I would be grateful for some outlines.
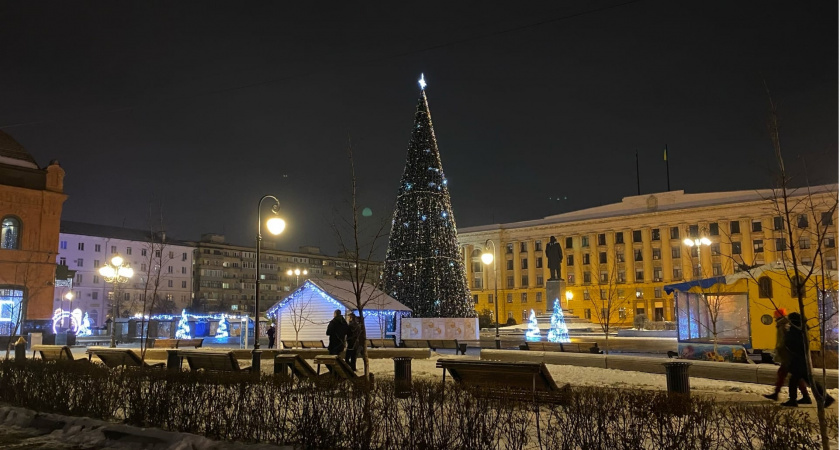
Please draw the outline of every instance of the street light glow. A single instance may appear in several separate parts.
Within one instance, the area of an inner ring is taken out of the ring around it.
[[[65,297],[66,300],[71,301],[72,301],[73,297],[73,293],[71,292],[67,292],[64,297]]]
[[[568,301],[572,300],[573,296],[573,293],[569,290],[567,290],[565,294],[565,296],[567,300]]]
[[[494,258],[493,254],[489,252],[486,252],[481,255],[481,259],[482,261],[485,265],[489,265],[493,262]]]
[[[267,221],[266,225],[269,232],[274,235],[278,235],[284,231],[285,227],[285,222],[282,218],[278,217],[272,217]]]
[[[124,261],[122,257],[119,254],[115,255],[111,258],[111,264],[116,267],[117,267],[122,265]]]
[[[99,271],[102,276],[109,279],[114,278],[116,274],[116,270],[110,265],[106,265],[101,267]]]

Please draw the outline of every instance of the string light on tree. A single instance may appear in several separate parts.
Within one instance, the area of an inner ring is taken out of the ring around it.
[[[218,323],[217,329],[215,337],[218,338],[224,338],[229,337],[228,325],[226,317],[223,314]]]
[[[178,324],[178,328],[176,331],[176,339],[191,339],[191,333],[187,316],[185,310],[182,310],[181,318]]]
[[[528,330],[526,333],[526,341],[537,342],[541,340],[541,332],[537,322],[536,316],[534,310],[532,309],[530,314],[529,321]]]
[[[554,311],[551,318],[550,327],[548,334],[548,341],[558,343],[569,343],[571,342],[560,303],[558,298],[554,300]]]
[[[444,174],[425,91],[426,80],[422,74],[419,82],[421,90],[410,140],[404,173],[399,187],[383,273],[385,289],[391,296],[412,309],[414,317],[476,317],[468,286],[448,190],[448,182]]]

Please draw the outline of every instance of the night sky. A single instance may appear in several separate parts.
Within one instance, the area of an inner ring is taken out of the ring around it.
[[[391,217],[404,164],[419,90],[416,80],[425,72],[430,107],[458,228],[531,219],[617,201],[636,193],[635,150],[639,152],[642,194],[667,190],[662,150],[668,144],[672,189],[700,192],[774,187],[774,165],[769,134],[765,80],[779,108],[782,144],[788,167],[797,173],[793,183],[810,184],[838,182],[838,23],[837,1],[616,1],[468,2],[195,2],[177,1],[37,2],[0,0],[0,127],[25,146],[42,166],[57,158],[66,171],[63,219],[140,228],[148,227],[149,204],[162,204],[168,235],[189,241],[206,232],[225,233],[229,242],[251,244],[256,232],[256,203],[263,194],[278,195],[289,226],[277,245],[288,250],[313,244],[334,255],[337,245],[329,223],[346,214],[349,191],[348,136],[353,144],[362,205],[373,209],[373,220]]]

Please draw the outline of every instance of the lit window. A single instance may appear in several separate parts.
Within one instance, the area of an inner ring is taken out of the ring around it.
[[[2,234],[0,237],[0,248],[7,249],[19,249],[20,245],[20,228],[21,228],[19,219],[12,217],[5,217],[2,222]]]

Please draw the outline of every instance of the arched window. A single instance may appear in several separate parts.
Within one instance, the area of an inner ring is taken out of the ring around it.
[[[772,282],[770,278],[766,276],[763,276],[758,279],[759,293],[759,298],[773,298],[772,287]]]
[[[791,278],[791,298],[798,298],[798,291],[801,292],[803,297],[805,296],[805,280],[800,276],[795,278]]]
[[[20,220],[14,217],[8,216],[3,218],[2,223],[2,231],[0,231],[0,248],[5,249],[20,249],[20,238],[21,224]]]

